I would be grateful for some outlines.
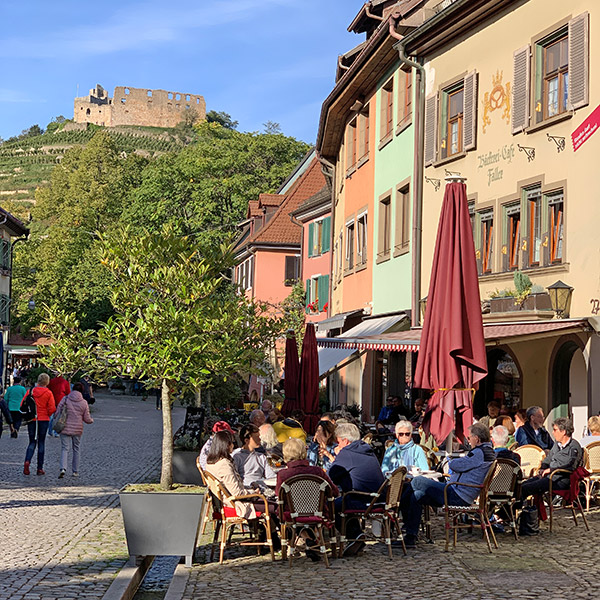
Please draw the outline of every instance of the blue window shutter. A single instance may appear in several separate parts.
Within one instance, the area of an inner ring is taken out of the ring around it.
[[[331,224],[331,217],[328,217],[323,220],[322,239],[322,253],[328,252],[330,249]]]
[[[308,257],[312,257],[313,255],[314,237],[314,223],[310,223],[308,227]]]

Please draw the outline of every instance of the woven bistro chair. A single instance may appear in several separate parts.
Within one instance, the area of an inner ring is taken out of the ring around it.
[[[281,525],[282,555],[284,560],[289,556],[290,568],[297,543],[301,538],[300,534],[303,529],[310,529],[314,534],[319,546],[321,555],[328,568],[329,564],[323,529],[328,529],[331,554],[335,557],[336,539],[334,516],[334,499],[330,484],[323,478],[317,475],[301,474],[289,478],[281,484],[278,495],[279,513]],[[288,528],[292,532],[288,543]],[[287,549],[289,544],[290,551],[288,555]]]
[[[359,519],[363,527],[367,521],[375,521],[381,524],[384,542],[387,546],[389,557],[393,558],[392,545],[392,527],[397,537],[401,542],[404,554],[406,555],[406,549],[400,525],[400,501],[406,473],[406,467],[399,467],[382,484],[378,491],[370,493],[352,490],[343,494],[342,500],[341,521],[340,554],[342,554],[345,543],[355,541],[346,537],[347,522],[353,518]],[[369,502],[365,508],[351,508],[347,505],[348,499],[357,499]]]
[[[597,490],[597,484],[600,483],[600,441],[589,444],[589,445],[584,448],[585,462],[586,468],[590,475],[584,479],[585,494],[586,500],[586,510],[589,511],[590,507],[590,502],[594,495],[594,491]]]
[[[456,547],[458,529],[463,528],[468,528],[472,530],[472,524],[462,523],[458,519],[463,515],[471,518],[475,517],[479,519],[482,533],[485,537],[490,553],[492,553],[492,547],[490,539],[490,534],[495,547],[498,548],[497,541],[489,520],[489,508],[490,504],[488,496],[490,485],[496,469],[496,461],[492,461],[486,476],[482,485],[469,484],[458,482],[451,482],[445,485],[444,493],[445,530],[446,538],[445,551],[448,551],[450,540],[450,530],[453,529],[453,546]],[[478,488],[480,491],[478,496],[472,504],[468,506],[454,506],[448,504],[447,491],[451,486]]]
[[[518,539],[518,535],[515,516],[515,510],[514,506],[519,496],[520,484],[523,478],[521,468],[516,462],[508,459],[498,458],[496,464],[488,490],[488,498],[490,505],[490,512],[500,506],[504,507],[510,517],[510,524],[516,541]]]
[[[206,533],[206,529],[209,522],[213,525],[213,531],[216,525],[216,520],[214,517],[214,511],[212,501],[212,495],[210,491],[205,473],[200,464],[199,457],[196,460],[196,465],[199,471],[203,484],[206,488],[202,513],[201,520],[200,534],[203,535]]]
[[[521,458],[521,468],[525,477],[531,477],[538,471],[544,458],[545,458],[546,454],[539,446],[527,444],[519,447],[514,450]]]
[[[213,511],[213,517],[216,521],[211,551],[210,560],[213,561],[216,545],[220,546],[219,564],[223,563],[225,547],[234,546],[256,546],[259,554],[261,545],[270,548],[271,560],[275,561],[272,534],[272,525],[266,497],[261,493],[231,496],[223,484],[213,475],[207,471],[203,471],[212,497]],[[226,505],[226,501],[233,504],[237,501],[248,501],[256,500],[264,504],[264,511],[256,510],[257,519],[248,519],[238,515],[234,507]],[[259,540],[258,530],[260,523],[264,526],[266,533],[266,541]],[[241,540],[232,541],[236,526],[240,529]]]
[[[549,499],[548,503],[550,516],[549,531],[552,532],[553,520],[553,513],[560,508],[570,508],[572,513],[575,525],[578,525],[577,517],[575,509],[580,511],[586,530],[590,530],[581,501],[579,496],[580,486],[587,476],[587,472],[584,467],[579,467],[572,472],[565,469],[556,469],[550,473]],[[569,474],[570,478],[570,489],[560,490],[553,489],[554,476],[559,473]],[[562,502],[560,506],[555,506],[553,500],[556,495],[562,497]]]

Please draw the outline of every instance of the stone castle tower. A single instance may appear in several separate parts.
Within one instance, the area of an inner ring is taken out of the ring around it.
[[[196,120],[205,120],[206,112],[206,104],[202,96],[157,90],[134,88],[119,86],[115,88],[112,99],[100,84],[91,90],[88,96],[74,98],[74,122],[79,123],[91,123],[111,127],[122,125],[153,126],[158,127],[174,127],[185,118],[185,112],[193,110],[196,114]]]

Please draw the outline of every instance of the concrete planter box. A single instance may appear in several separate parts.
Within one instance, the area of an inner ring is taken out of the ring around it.
[[[122,489],[119,494],[129,554],[131,558],[138,556],[185,556],[186,566],[191,566],[197,540],[204,499],[203,493],[183,492],[132,492]]]
[[[201,477],[196,465],[196,460],[199,453],[198,451],[173,450],[173,452],[173,479],[174,483],[186,484],[202,486],[203,484]]]
[[[499,297],[490,299],[490,309],[491,313],[515,312],[520,311],[552,311],[552,309],[549,295],[544,292],[527,296],[522,304],[517,303],[517,305],[514,297]]]

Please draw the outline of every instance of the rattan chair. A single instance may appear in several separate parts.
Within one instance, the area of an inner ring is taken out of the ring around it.
[[[496,464],[488,490],[488,498],[490,505],[490,511],[492,511],[497,507],[503,507],[507,512],[510,517],[510,523],[515,539],[518,540],[518,535],[515,516],[515,510],[514,505],[519,496],[520,484],[523,478],[521,468],[517,463],[509,459],[497,458]]]
[[[514,450],[521,458],[521,468],[525,477],[531,477],[538,471],[544,458],[545,458],[546,454],[543,449],[536,445],[527,444],[519,447]]]
[[[400,525],[400,503],[404,481],[407,472],[405,467],[398,467],[382,485],[378,491],[373,493],[361,492],[353,490],[345,493],[342,498],[341,523],[340,552],[341,554],[345,543],[356,541],[346,537],[347,522],[353,518],[360,519],[363,529],[367,521],[381,523],[384,543],[387,545],[389,557],[393,558],[392,543],[392,529],[394,529],[396,539],[400,540],[404,555],[407,553]],[[367,506],[361,509],[348,507],[348,501],[352,499],[369,502]]]
[[[549,499],[548,503],[550,520],[549,525],[549,531],[552,532],[553,520],[553,513],[560,508],[570,508],[572,513],[575,525],[578,525],[577,517],[575,509],[580,511],[586,530],[590,530],[579,495],[580,484],[585,480],[587,471],[581,467],[572,472],[565,469],[556,469],[550,473]],[[560,473],[569,474],[570,478],[570,489],[562,490],[553,489],[554,476]],[[556,495],[562,497],[562,504],[559,506],[555,506],[553,500]]]
[[[450,530],[453,530],[453,546],[456,547],[458,529],[464,528],[468,528],[472,530],[473,524],[460,522],[460,518],[464,515],[468,519],[476,518],[479,520],[483,535],[485,536],[490,553],[492,553],[492,547],[490,539],[490,534],[495,547],[498,548],[497,541],[489,520],[489,508],[490,504],[488,494],[491,482],[496,469],[496,465],[497,461],[493,461],[490,465],[489,469],[482,485],[469,484],[458,482],[451,482],[446,485],[444,491],[444,501],[445,523],[446,540],[445,551],[448,551],[450,540]],[[468,506],[457,506],[449,505],[447,495],[448,489],[455,486],[458,487],[468,487],[480,489],[478,496],[472,504]]]
[[[266,497],[260,493],[231,496],[223,484],[213,475],[208,471],[203,471],[212,497],[213,515],[216,522],[211,550],[210,560],[213,560],[216,546],[220,544],[220,553],[219,564],[223,563],[225,548],[233,546],[256,546],[259,554],[261,546],[269,548],[272,560],[275,560],[274,554],[272,532],[272,525]],[[250,499],[264,504],[264,511],[256,511],[257,519],[249,519],[239,516],[233,506],[236,501],[250,501]],[[266,539],[260,541],[258,531],[259,525],[263,525],[266,532]],[[240,528],[241,541],[232,541],[236,526]]]
[[[600,437],[598,442],[593,442],[584,448],[585,462],[586,468],[590,475],[584,479],[586,503],[586,510],[589,511],[590,507],[590,500],[595,496],[594,492],[600,482]]]
[[[328,529],[331,554],[335,557],[336,542],[335,524],[333,520],[334,514],[333,494],[330,484],[323,478],[316,475],[300,474],[289,478],[281,484],[278,495],[279,513],[281,525],[282,555],[284,561],[289,555],[289,563],[291,568],[297,544],[301,537],[301,531],[308,528],[313,532],[318,543],[321,555],[327,567],[329,566],[324,534],[324,529]],[[288,529],[292,535],[288,542]],[[288,555],[288,545],[291,550]]]
[[[209,522],[212,524],[214,530],[216,522],[213,512],[214,512],[212,501],[212,495],[210,492],[204,470],[202,468],[199,461],[199,456],[196,460],[196,465],[199,471],[203,484],[206,488],[201,519],[200,534],[203,535],[206,533],[206,529]]]

